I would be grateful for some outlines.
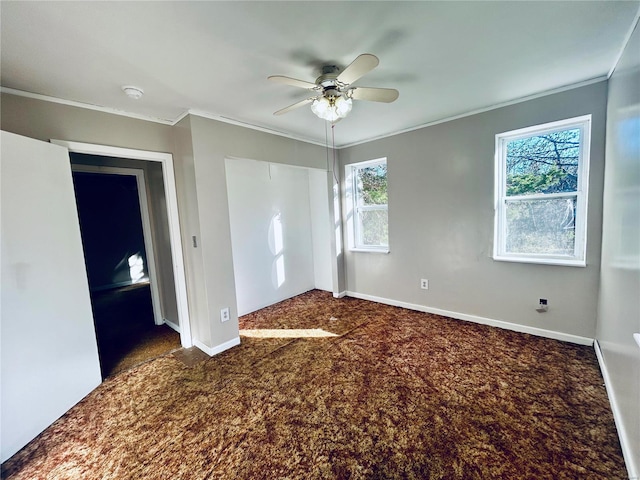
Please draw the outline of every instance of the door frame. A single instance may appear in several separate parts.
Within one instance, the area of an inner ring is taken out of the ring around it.
[[[157,152],[70,141],[51,139],[51,143],[65,147],[69,152],[129,159],[160,162],[162,167],[163,181],[165,192],[174,277],[181,344],[185,349],[193,346],[190,321],[183,253],[183,247],[179,220],[177,196],[175,181],[173,157],[170,153]]]
[[[144,170],[135,168],[129,168],[105,166],[94,165],[72,164],[72,172],[113,175],[132,176],[136,177],[138,202],[141,216],[143,234],[151,294],[152,306],[155,325],[161,325],[166,323],[162,310],[160,298],[159,287],[156,265],[155,254],[147,195],[148,195],[145,179]]]

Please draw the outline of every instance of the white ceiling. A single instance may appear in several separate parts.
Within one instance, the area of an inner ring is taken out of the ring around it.
[[[356,101],[350,115],[335,126],[336,146],[349,145],[470,112],[606,76],[613,67],[634,22],[639,1],[465,2],[21,2],[1,2],[1,86],[174,122],[187,111],[240,122],[320,143],[325,143],[325,123],[304,107],[282,116],[272,116],[275,111],[309,96],[307,91],[267,81],[268,75],[280,74],[314,82],[323,63],[345,66],[361,53],[377,54],[381,64],[354,85],[397,88],[401,97],[391,104]],[[119,87],[132,84],[144,88],[145,96],[136,102],[124,96]]]

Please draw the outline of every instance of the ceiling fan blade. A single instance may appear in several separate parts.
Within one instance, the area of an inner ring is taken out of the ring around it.
[[[278,75],[270,76],[269,75],[268,79],[275,82],[297,87],[308,89],[314,89],[318,87],[315,83],[313,83],[284,76]]]
[[[400,93],[394,89],[367,87],[355,87],[351,89],[351,98],[358,100],[374,101],[379,102],[390,103],[396,100]]]
[[[379,60],[375,55],[369,54],[361,54],[339,74],[336,80],[344,84],[348,85],[353,83],[367,73],[375,68],[379,64]]]
[[[301,101],[284,108],[280,110],[275,112],[273,115],[281,115],[286,113],[290,111],[308,104],[312,102],[316,97],[311,97]]]

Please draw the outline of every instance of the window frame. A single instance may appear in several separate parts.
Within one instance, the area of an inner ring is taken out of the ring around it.
[[[386,157],[379,158],[345,165],[345,194],[347,206],[348,240],[349,251],[360,252],[389,253],[389,242],[387,238],[387,245],[365,245],[359,242],[360,236],[360,213],[367,211],[383,211],[387,212],[387,229],[388,227],[388,203],[383,205],[367,205],[359,206],[357,201],[358,195],[357,176],[356,172],[361,169],[384,164],[388,167],[388,163]],[[388,168],[387,169],[387,182],[388,180]]]
[[[590,152],[592,114],[586,115],[495,134],[495,204],[493,260],[500,261],[582,267],[586,267],[587,217]],[[577,128],[581,130],[577,177],[578,175],[577,191],[546,194],[542,193],[507,196],[506,148],[509,142],[529,137]],[[508,202],[518,201],[531,201],[558,198],[573,198],[576,197],[574,249],[573,255],[562,255],[527,253],[506,253],[506,245],[508,236],[506,214]]]

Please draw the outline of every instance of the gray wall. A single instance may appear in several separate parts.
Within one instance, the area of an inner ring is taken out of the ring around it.
[[[184,264],[187,286],[187,292],[192,338],[209,345],[211,339],[209,330],[206,325],[208,305],[204,284],[203,263],[201,249],[194,246],[191,240],[194,236],[198,243],[200,238],[199,218],[196,191],[191,125],[190,117],[188,115],[174,127],[174,160],[177,198],[179,211],[181,234],[183,241]]]
[[[171,126],[131,118],[117,115],[2,93],[0,96],[1,126],[3,130],[46,141],[56,139],[162,152],[171,152],[173,147]]]
[[[610,381],[610,398],[619,415],[616,419],[620,433],[625,433],[628,441],[626,456],[627,465],[631,478],[640,477],[640,346],[633,341],[632,334],[640,331],[640,27],[637,26],[615,71],[610,79],[607,118],[607,141],[604,195],[602,260],[597,337]]]
[[[389,226],[390,254],[346,251],[346,291],[453,312],[591,338],[595,337],[601,237],[601,202],[604,164],[606,93],[606,81],[575,89],[340,150],[341,165],[384,157],[388,159]],[[502,132],[587,114],[593,114],[588,213],[587,268],[500,262],[491,259],[494,227],[494,163],[495,135]],[[539,298],[547,298],[550,306],[547,314],[536,313],[535,308]],[[429,290],[420,290],[420,278],[429,279]]]

